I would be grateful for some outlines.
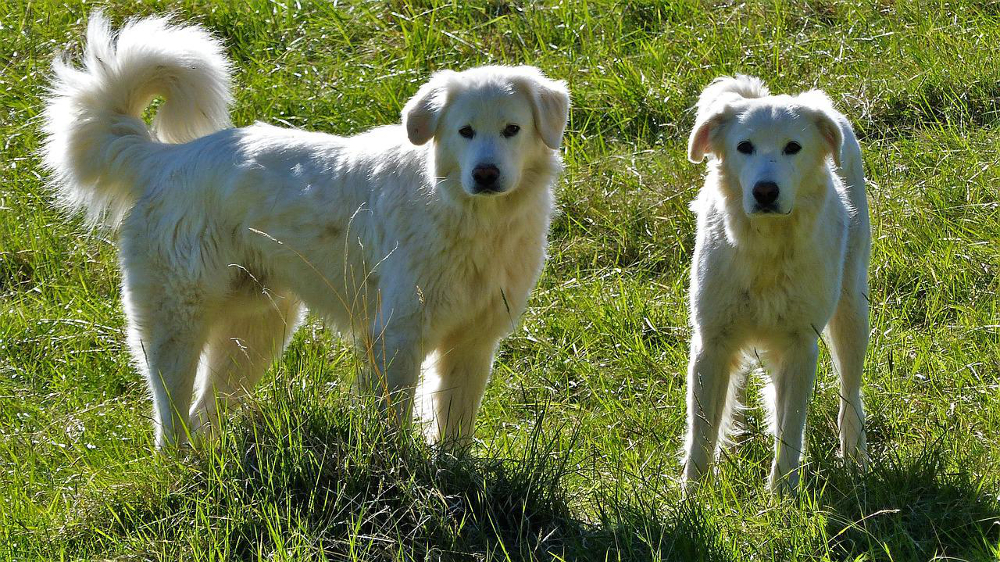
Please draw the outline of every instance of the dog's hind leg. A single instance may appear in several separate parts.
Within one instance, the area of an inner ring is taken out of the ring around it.
[[[750,375],[754,370],[752,366],[741,365],[733,370],[729,380],[728,393],[720,423],[720,436],[717,454],[721,455],[727,451],[734,451],[738,445],[741,435],[746,430],[746,411],[747,393]]]
[[[301,316],[301,304],[293,297],[273,293],[263,302],[249,303],[253,307],[262,307],[247,313],[235,310],[212,326],[202,358],[197,380],[198,396],[190,411],[191,431],[197,433],[205,429],[212,431],[217,428],[219,412],[248,394],[263,376],[267,369],[281,352],[298,326]]]
[[[425,356],[418,318],[413,314],[400,313],[393,317],[397,309],[388,302],[383,302],[379,314],[363,344],[368,365],[359,376],[357,383],[358,390],[377,399],[390,423],[398,427],[408,425],[412,420],[414,396],[422,361]]]
[[[166,286],[149,278],[147,270],[138,274],[124,267],[123,300],[129,323],[129,340],[137,366],[146,375],[153,400],[157,449],[183,444],[188,436],[188,414],[198,362],[205,341],[206,333],[200,297],[194,288],[180,289]]]
[[[813,388],[818,356],[818,344],[815,334],[790,339],[776,354],[776,368],[772,375],[774,386],[775,412],[775,455],[769,481],[772,490],[796,492],[799,480],[799,464],[804,444],[804,436],[808,403]]]
[[[728,346],[723,338],[707,339],[697,333],[693,338],[687,383],[687,433],[682,477],[686,489],[690,489],[699,482],[708,469],[715,453],[730,387],[730,379],[734,366],[733,362],[735,351]]]
[[[850,293],[845,292],[827,328],[828,342],[833,360],[840,378],[840,402],[838,420],[840,436],[841,452],[845,458],[856,462],[864,468],[867,461],[867,446],[865,430],[865,413],[861,396],[863,365],[869,337],[868,307],[863,295],[858,291]]]

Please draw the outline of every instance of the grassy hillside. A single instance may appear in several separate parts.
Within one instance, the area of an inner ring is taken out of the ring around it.
[[[126,353],[113,239],[86,231],[51,208],[37,160],[39,110],[51,54],[65,47],[78,55],[90,1],[14,0],[0,4],[0,557],[14,558],[358,560],[487,559],[508,560],[923,560],[941,556],[981,561],[1000,557],[1000,156],[1000,5],[996,2],[614,2],[422,3],[197,1],[104,4],[112,20],[173,10],[182,20],[200,22],[225,39],[236,66],[236,124],[259,120],[339,134],[398,121],[401,106],[432,70],[488,63],[530,63],[569,83],[574,96],[549,262],[517,332],[503,346],[478,425],[479,441],[470,456],[455,459],[429,451],[409,436],[390,435],[348,396],[348,381],[360,366],[348,347],[315,321],[305,327],[266,378],[258,399],[238,416],[217,446],[177,459],[152,453],[151,405]],[[759,408],[750,409],[750,431],[706,489],[684,501],[675,480],[684,422],[684,374],[688,344],[686,286],[693,241],[692,201],[704,170],[686,161],[685,146],[697,92],[715,76],[735,71],[760,75],[779,93],[821,87],[854,122],[865,152],[873,226],[872,335],[864,383],[873,465],[867,474],[852,474],[835,455],[836,381],[824,352],[811,407],[806,485],[797,500],[778,500],[763,490],[771,451]]]

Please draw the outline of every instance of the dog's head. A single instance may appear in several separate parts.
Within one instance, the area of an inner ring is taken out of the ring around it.
[[[708,153],[717,158],[730,189],[737,188],[746,214],[750,216],[779,216],[792,214],[797,202],[813,194],[808,191],[826,183],[817,179],[825,177],[828,157],[839,167],[843,135],[830,101],[823,92],[813,91],[794,96],[770,96],[759,80],[742,77],[717,80],[705,90],[698,105],[698,116],[689,141],[689,160],[700,163]],[[752,79],[756,88],[746,88]]]
[[[569,96],[565,82],[548,79],[539,69],[529,66],[483,66],[461,72],[443,71],[435,73],[406,104],[403,110],[403,121],[410,141],[417,146],[434,139],[435,145],[435,172],[438,177],[457,176],[465,194],[472,196],[493,196],[513,191],[519,186],[524,171],[539,159],[547,157],[559,147],[568,118]]]

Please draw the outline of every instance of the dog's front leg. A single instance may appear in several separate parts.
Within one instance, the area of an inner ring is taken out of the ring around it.
[[[733,350],[724,344],[724,338],[706,338],[699,333],[693,337],[687,384],[687,432],[683,473],[682,477],[685,489],[690,490],[698,483],[710,466],[719,436],[722,415],[725,405],[731,373]]]
[[[776,416],[775,455],[769,479],[769,485],[773,491],[794,493],[797,489],[799,480],[799,464],[803,448],[807,409],[817,366],[818,348],[816,335],[792,338],[783,349],[775,353],[778,360],[773,376],[775,395],[775,412]]]
[[[488,338],[477,342],[479,334],[447,340],[439,351],[434,369],[437,376],[437,387],[433,388],[430,396],[432,408],[430,414],[428,433],[430,438],[451,448],[462,448],[468,446],[474,434],[475,421],[490,374],[494,355],[498,342]]]
[[[403,318],[390,322],[376,322],[363,350],[368,361],[368,367],[360,377],[359,384],[361,391],[377,398],[389,420],[399,428],[411,422],[415,386],[418,380],[421,361],[423,357],[419,324]]]

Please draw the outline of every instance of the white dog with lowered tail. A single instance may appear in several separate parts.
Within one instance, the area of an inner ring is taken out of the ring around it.
[[[760,80],[745,76],[718,78],[704,90],[698,103],[696,123],[689,142],[689,159],[698,164],[710,153],[708,174],[694,207],[698,215],[697,237],[691,281],[691,314],[693,329],[687,391],[688,425],[683,477],[688,488],[701,479],[709,467],[721,435],[729,430],[743,390],[747,362],[759,360],[769,373],[773,387],[772,421],[775,433],[775,456],[769,481],[773,490],[797,490],[807,408],[817,366],[817,341],[824,328],[840,379],[839,438],[844,456],[863,464],[867,453],[860,388],[868,338],[868,273],[870,230],[861,151],[850,124],[820,90],[793,96],[771,96]]]
[[[429,407],[429,430],[437,439],[469,439],[498,344],[521,314],[543,264],[553,200],[552,187],[562,167],[558,149],[568,119],[569,97],[564,82],[550,80],[534,67],[487,67],[436,73],[403,108],[403,124],[382,127],[349,138],[262,125],[231,129],[229,68],[221,43],[197,26],[176,26],[161,18],[131,21],[116,34],[98,12],[90,19],[83,70],[58,60],[45,115],[44,159],[62,206],[117,229],[130,345],[138,368],[146,375],[154,403],[157,447],[184,442],[189,432],[217,421],[217,408],[250,391],[295,331],[304,305],[359,342],[370,366],[359,386],[392,402],[387,411],[400,423],[408,422],[421,370],[427,375],[421,390]],[[149,129],[141,115],[155,96],[165,99]]]

